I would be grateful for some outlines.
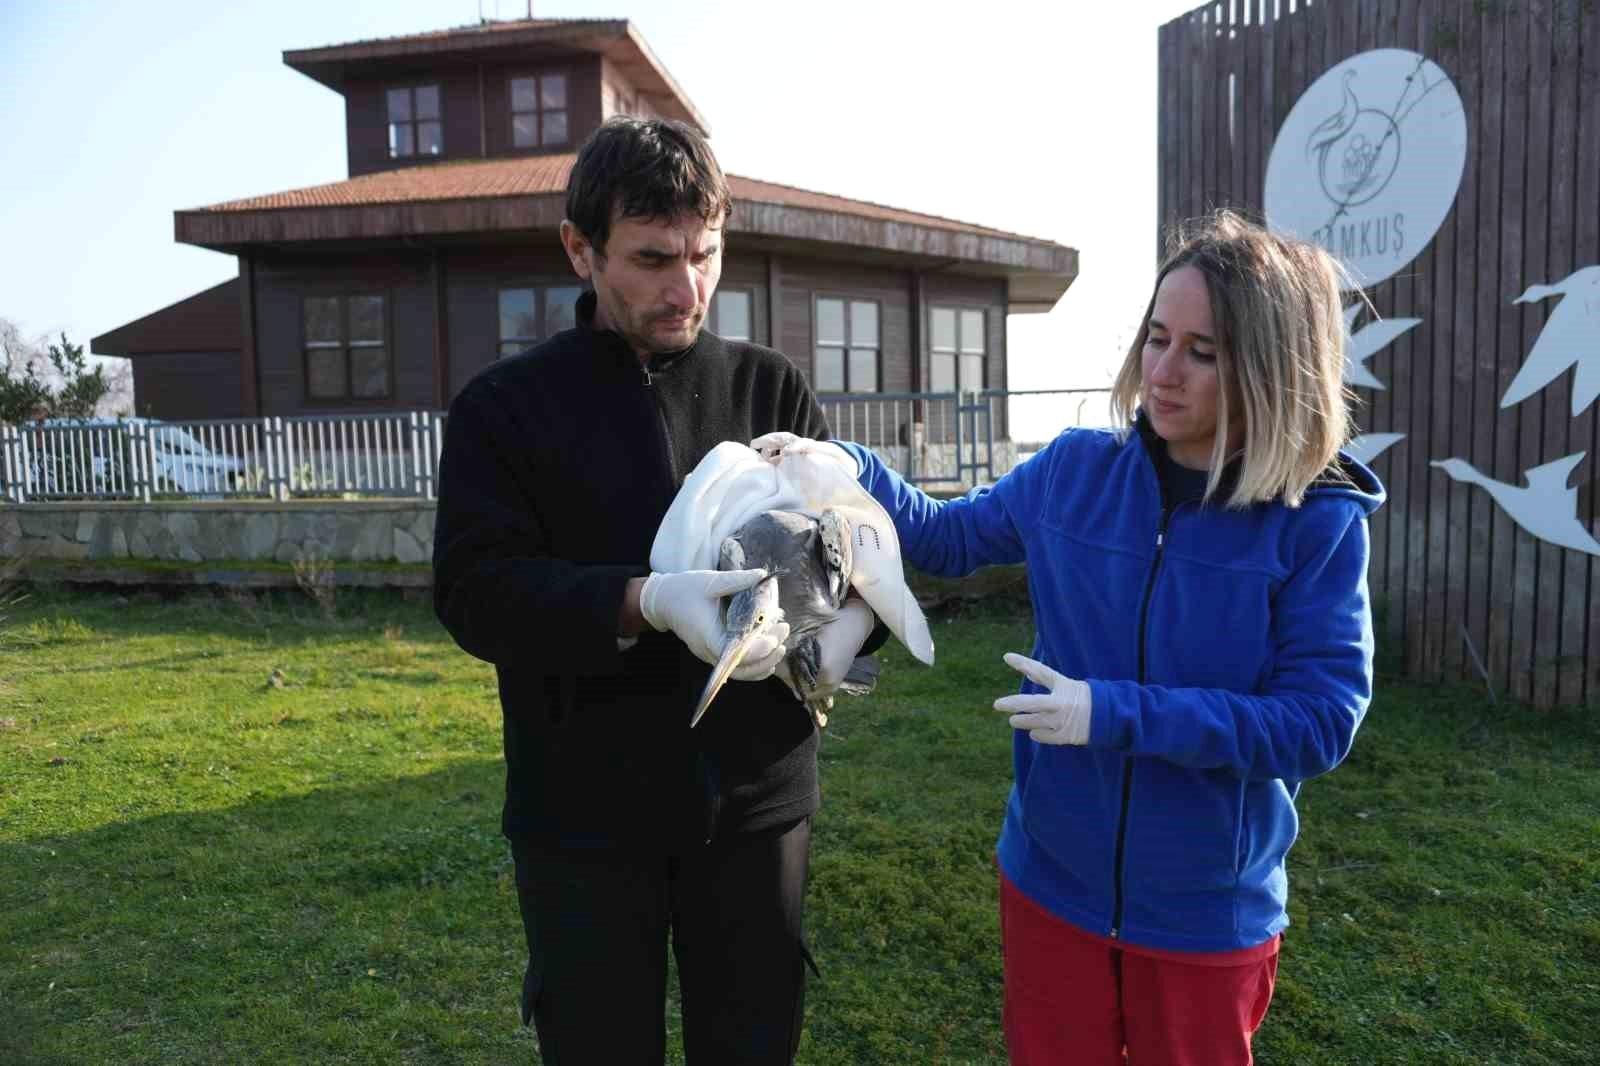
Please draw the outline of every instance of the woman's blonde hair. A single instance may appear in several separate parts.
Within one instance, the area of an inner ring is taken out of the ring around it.
[[[1341,295],[1342,267],[1319,246],[1273,233],[1232,211],[1222,210],[1181,225],[1169,235],[1168,248],[1140,328],[1112,387],[1112,411],[1119,424],[1130,425],[1141,400],[1142,358],[1157,289],[1168,274],[1182,267],[1195,267],[1204,278],[1210,296],[1219,383],[1218,424],[1205,498],[1213,497],[1229,459],[1227,444],[1235,418],[1244,422],[1239,477],[1225,504],[1237,508],[1281,498],[1288,506],[1298,506],[1310,484],[1328,469],[1350,434],[1349,396],[1343,384],[1345,330]]]

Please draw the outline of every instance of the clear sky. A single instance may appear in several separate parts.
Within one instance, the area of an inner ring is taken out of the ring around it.
[[[1131,337],[1152,280],[1156,243],[1156,59],[1158,25],[1198,5],[1193,0],[910,2],[823,0],[533,0],[535,17],[628,17],[710,123],[719,159],[733,173],[919,210],[1059,241],[1079,249],[1081,275],[1051,314],[1010,317],[1013,389],[1105,384]],[[173,242],[172,211],[345,178],[342,97],[282,64],[282,51],[415,32],[526,15],[527,0],[74,0],[0,0],[0,57],[6,158],[0,169],[0,312],[28,336],[63,331],[79,343],[236,274],[234,258]]]

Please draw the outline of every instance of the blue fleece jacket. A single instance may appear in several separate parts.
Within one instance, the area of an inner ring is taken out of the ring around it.
[[[1040,745],[1022,731],[1014,737],[1014,781],[998,845],[1001,868],[1022,892],[1052,913],[1092,933],[1154,948],[1215,953],[1260,944],[1287,926],[1285,856],[1298,832],[1294,800],[1302,781],[1331,770],[1346,756],[1370,699],[1373,643],[1367,587],[1368,518],[1385,496],[1372,471],[1341,454],[1344,479],[1322,479],[1296,509],[1275,502],[1235,511],[1191,501],[1165,507],[1152,449],[1165,446],[1137,432],[1069,430],[992,486],[942,504],[909,485],[861,445],[845,444],[859,462],[861,483],[893,516],[906,560],[925,573],[959,577],[987,564],[1026,562],[1036,630],[1032,657],[1091,686],[1093,709],[1089,743],[1084,747]]]

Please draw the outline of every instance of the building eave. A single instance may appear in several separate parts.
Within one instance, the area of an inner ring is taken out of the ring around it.
[[[841,257],[860,252],[895,259],[910,268],[941,269],[1009,278],[1013,310],[1022,314],[1050,309],[1071,284],[1078,272],[1078,251],[1047,240],[869,217],[843,212],[741,199],[729,224],[730,238],[755,240],[819,256]],[[232,254],[263,246],[301,246],[555,232],[565,215],[564,193],[411,201],[382,204],[328,205],[218,211],[205,209],[174,212],[175,240]]]
[[[377,39],[346,44],[284,51],[283,63],[326,86],[340,92],[352,72],[372,72],[403,61],[436,62],[454,60],[469,62],[505,56],[518,49],[563,50],[600,54],[622,70],[661,115],[690,123],[709,137],[710,125],[630,21],[624,19],[577,19],[569,20],[537,20],[532,24],[496,23],[437,33]]]

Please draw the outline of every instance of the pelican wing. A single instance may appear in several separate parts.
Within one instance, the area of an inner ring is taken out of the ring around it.
[[[816,515],[829,508],[847,517],[852,534],[852,585],[907,649],[921,662],[931,665],[934,660],[934,644],[928,622],[905,581],[904,570],[897,533],[888,512],[857,483],[850,458],[832,446],[789,445],[776,463],[779,472],[801,497],[801,512]]]

